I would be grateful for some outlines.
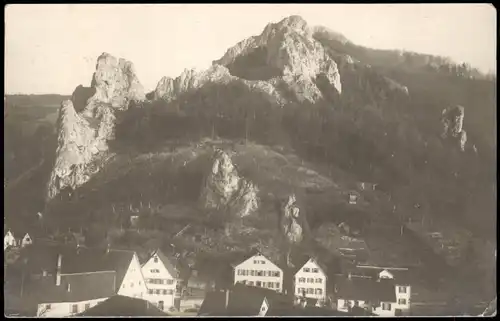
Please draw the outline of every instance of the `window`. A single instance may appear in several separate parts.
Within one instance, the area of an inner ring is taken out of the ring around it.
[[[240,269],[238,269],[237,275],[242,275],[242,270]]]
[[[172,295],[173,294],[173,290],[169,289],[171,290],[166,290],[166,294],[168,295]]]
[[[399,286],[398,288],[398,292],[401,293],[407,293],[407,291],[406,286]]]
[[[141,285],[141,281],[139,281],[138,284]]]
[[[250,273],[251,276],[255,276],[255,270],[251,270]]]
[[[158,257],[154,257],[154,263],[158,263]]]
[[[315,294],[320,295],[322,295],[322,289],[318,288],[315,290]]]
[[[130,284],[130,287],[133,287],[134,285],[134,283],[132,281]]]
[[[265,311],[266,307],[263,305],[261,309],[261,311]]]
[[[274,274],[275,277],[279,277],[280,276],[280,272],[279,271],[275,271]]]
[[[172,285],[174,282],[175,281],[171,279],[167,279],[166,282],[167,285]]]
[[[297,294],[300,294],[298,295],[302,294],[302,288],[297,288]]]
[[[274,288],[274,282],[268,282],[268,287],[270,288]]]
[[[275,288],[279,289],[280,287],[280,286],[279,282],[275,282]]]
[[[90,307],[90,303],[86,303],[85,306],[85,310],[88,310]]]
[[[167,290],[163,290],[163,295],[166,295],[167,294]]]
[[[253,281],[249,281],[248,283],[251,287],[252,285],[253,287],[254,283]]]
[[[305,281],[306,279],[302,277],[300,278],[299,279],[299,283],[305,283]]]
[[[156,295],[160,295],[160,290],[158,289],[156,289],[155,292]]]
[[[258,264],[260,262],[258,260],[254,260],[253,262],[254,264]]]
[[[153,273],[159,273],[159,270],[157,269],[151,269],[150,272]]]
[[[257,270],[257,276],[263,276],[264,275],[264,271],[259,270],[258,272]]]
[[[310,272],[310,269],[308,268],[304,268],[303,271],[306,272]]]
[[[149,289],[148,292],[151,296],[153,294],[153,290],[151,289]]]
[[[261,260],[260,263],[261,264],[265,264],[265,261]]]
[[[261,287],[261,281],[256,281],[256,286]]]
[[[78,306],[77,304],[73,304],[71,307],[71,312],[74,313],[78,313]]]
[[[312,278],[307,278],[307,283],[314,283],[314,279]]]
[[[316,278],[316,283],[322,283],[322,279],[320,278]]]
[[[313,268],[312,271],[314,273],[318,273],[319,272],[318,268]]]
[[[45,308],[46,310],[50,310],[51,308],[51,304],[46,304]]]
[[[406,299],[398,299],[398,304],[402,305],[406,305],[407,303]]]
[[[307,289],[307,294],[314,294],[314,289],[310,288]]]
[[[389,303],[384,302],[383,304],[382,302],[382,309],[385,310],[390,311],[391,309],[391,304]]]

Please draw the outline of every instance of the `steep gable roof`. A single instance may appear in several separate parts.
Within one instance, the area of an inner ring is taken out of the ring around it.
[[[104,249],[94,248],[81,248],[77,249],[73,248],[62,252],[62,263],[61,274],[87,273],[89,272],[116,271],[116,288],[119,288],[134,256],[136,252],[125,250],[117,250],[111,249],[108,251]]]
[[[107,298],[115,294],[116,272],[99,272],[99,273],[65,275],[61,275],[61,284],[57,287],[54,276],[47,276],[27,282],[23,290],[25,294],[24,299],[28,300],[37,304],[44,303],[75,302],[94,299]]]
[[[153,252],[146,262],[143,265],[150,261],[152,259],[156,256],[157,256],[168,272],[173,278],[177,278],[178,276],[178,271],[174,264],[172,263],[173,259],[168,258],[160,249],[157,249],[157,250]]]
[[[158,309],[152,304],[145,300],[118,295],[116,295],[78,315],[80,316],[111,316],[115,317],[124,316],[168,316],[168,314]]]

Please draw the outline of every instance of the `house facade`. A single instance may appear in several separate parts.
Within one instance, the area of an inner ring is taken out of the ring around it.
[[[21,247],[23,247],[23,248],[27,246],[32,244],[33,242],[33,241],[29,234],[27,233],[26,233],[20,242]]]
[[[318,300],[319,301],[324,301],[326,298],[326,289],[327,279],[326,272],[312,257],[308,260],[302,265],[294,275],[294,290],[295,296],[299,296]]]
[[[26,287],[23,291],[26,301],[36,303],[36,315],[40,317],[62,317],[76,315],[81,313],[114,295],[118,294],[124,296],[136,298],[143,298],[147,293],[147,288],[142,273],[138,258],[135,252],[130,251],[77,248],[70,250],[66,249],[57,255],[57,261],[55,265],[55,273],[50,274],[44,269],[43,274],[32,276],[30,280],[26,282]]]
[[[17,243],[15,238],[14,237],[13,233],[9,230],[8,230],[4,237],[4,250],[5,250],[10,247],[15,247]]]
[[[408,281],[407,283],[401,279],[395,278],[395,273],[387,270],[384,270],[379,273],[379,279],[385,279],[394,280],[395,291],[396,297],[396,301],[393,305],[395,310],[399,310],[402,315],[406,315],[410,313],[411,295],[411,286]]]
[[[335,293],[337,305],[337,310],[343,312],[350,312],[354,308],[361,308],[379,316],[395,316],[398,314],[397,310],[397,303],[395,290],[393,280],[383,279],[379,279],[363,276],[354,276],[350,275],[346,277],[337,278],[335,285]]]
[[[145,263],[141,267],[148,290],[145,299],[157,306],[161,311],[167,311],[170,307],[174,306],[178,281],[178,272],[170,260],[163,254],[161,250],[156,250]]]
[[[240,283],[248,285],[266,288],[274,290],[281,293],[283,289],[283,273],[282,269],[260,253],[255,253],[248,258],[233,265],[234,283],[232,284]]]

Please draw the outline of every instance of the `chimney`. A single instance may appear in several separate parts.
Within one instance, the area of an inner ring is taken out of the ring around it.
[[[230,290],[226,290],[225,293],[225,308],[227,311],[228,307],[230,293]]]
[[[56,286],[60,286],[61,282],[61,271],[62,255],[60,254],[58,254],[57,266],[56,273]]]

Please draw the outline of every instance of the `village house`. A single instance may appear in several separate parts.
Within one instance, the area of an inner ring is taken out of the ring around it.
[[[318,262],[318,260],[307,256],[304,256],[293,263],[295,268],[291,272],[293,275],[294,293],[295,297],[301,297],[315,299],[320,304],[326,300],[327,280],[326,267]]]
[[[259,252],[254,252],[242,260],[241,259],[234,261],[231,265],[233,272],[234,280],[233,284],[239,283],[248,284],[246,285],[261,287],[271,289],[278,292],[281,292],[283,288],[283,270]]]
[[[4,237],[4,251],[8,248],[15,247],[19,246],[19,247],[23,248],[29,245],[33,244],[33,242],[32,237],[28,234],[30,233],[15,233],[15,234],[10,230],[8,230]],[[18,237],[18,235],[23,235],[23,237]]]
[[[346,277],[342,276],[337,278],[335,284],[335,293],[338,311],[349,312],[354,308],[361,308],[380,316],[396,316],[396,311],[395,307],[396,299],[396,294],[394,290],[394,284],[389,280],[374,279],[369,277],[356,276],[350,275]]]
[[[260,291],[256,291],[252,290],[253,287],[239,283],[230,288],[222,291],[214,291],[208,292],[202,304],[198,313],[198,316],[265,316],[269,310],[270,304],[266,294]]]
[[[147,288],[141,270],[137,254],[133,251],[106,249],[90,249],[81,247],[57,248],[57,261],[52,263],[52,268],[43,265],[40,273],[32,273],[23,284],[21,291],[24,294],[22,298],[27,304],[36,306],[36,316],[53,317],[62,317],[76,315],[91,308],[101,302],[116,294],[129,297],[142,298],[147,294]]]
[[[159,249],[154,251],[147,261],[142,266],[142,273],[148,288],[148,291],[145,297],[148,301],[156,305],[161,311],[166,311],[175,304],[175,300],[177,292],[178,278],[178,271],[170,259],[166,257],[164,253]]]
[[[407,315],[410,313],[411,295],[411,284],[409,278],[409,270],[406,268],[384,267],[362,265],[358,265],[345,271],[348,275],[349,282],[344,282],[341,276],[340,284],[353,286],[358,286],[366,291],[374,287],[381,291],[387,289],[387,284],[390,284],[394,296],[387,294],[388,297],[372,298],[370,302],[382,302],[382,298],[386,304],[382,304],[380,308],[376,308],[370,311],[378,315]],[[345,306],[351,307],[356,306],[354,301],[358,301],[358,306],[365,308],[367,300],[359,299],[344,300],[338,303],[341,310]],[[336,283],[336,289],[340,291],[339,287]],[[370,292],[366,292],[365,296],[369,296]],[[385,294],[385,291],[380,293]],[[389,298],[393,299],[391,302]]]
[[[13,234],[9,229],[5,234],[4,239],[4,250],[5,250],[10,247],[15,247],[17,243],[15,238]]]
[[[127,296],[114,295],[103,302],[87,310],[76,316],[89,317],[97,317],[101,316],[118,317],[122,316],[125,317],[132,317],[130,316],[139,317],[163,317],[168,316],[168,314],[160,310],[148,301],[143,299],[126,297]]]

